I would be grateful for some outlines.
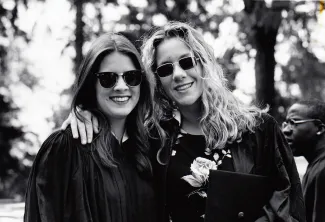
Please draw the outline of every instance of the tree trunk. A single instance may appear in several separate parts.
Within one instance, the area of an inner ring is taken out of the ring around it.
[[[263,12],[263,16],[258,21],[264,21],[262,22],[258,22],[255,28],[255,47],[257,51],[255,65],[256,91],[256,100],[257,104],[264,106],[268,104],[271,107],[270,114],[275,114],[277,110],[274,110],[275,105],[275,95],[274,78],[275,66],[276,64],[274,55],[275,51],[274,46],[275,48],[277,34],[281,23],[282,18],[280,10],[272,10],[264,8]]]
[[[77,71],[79,68],[83,58],[83,54],[82,49],[84,42],[84,31],[83,33],[84,24],[82,20],[83,14],[83,6],[84,0],[75,0],[74,3],[75,3],[76,11],[76,21],[75,40],[75,49],[76,53],[75,62],[75,70]]]
[[[255,61],[255,70],[256,92],[256,102],[263,107],[267,104],[270,105],[271,108],[274,107],[275,90],[274,87],[274,73],[276,62],[275,63],[274,52],[275,52],[274,48],[276,41],[276,33],[265,33],[264,27],[262,27],[257,30],[255,35],[256,45],[256,49],[257,51]]]
[[[284,2],[273,1],[271,9],[266,6],[264,1],[244,0],[245,10],[249,17],[251,25],[251,33],[248,33],[253,41],[252,44],[256,50],[255,64],[256,94],[256,103],[261,106],[269,105],[271,107],[270,114],[275,114],[276,110],[273,108],[276,106],[275,101],[274,73],[276,64],[274,55],[275,51],[274,46],[275,48],[277,34],[282,20],[281,11],[283,10],[287,10],[289,6],[289,1]]]

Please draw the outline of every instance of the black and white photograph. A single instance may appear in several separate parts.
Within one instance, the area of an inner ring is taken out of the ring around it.
[[[229,222],[325,222],[325,0],[0,0],[0,222]]]

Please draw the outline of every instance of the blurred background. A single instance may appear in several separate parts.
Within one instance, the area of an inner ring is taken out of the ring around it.
[[[203,33],[206,40],[215,51],[216,60],[222,65],[234,94],[247,104],[270,105],[270,113],[281,123],[284,118],[287,107],[298,99],[307,98],[325,99],[325,22],[324,1],[306,0],[277,1],[267,0],[54,0],[0,0],[0,221],[22,221],[24,196],[28,175],[35,156],[42,143],[51,132],[60,125],[68,115],[71,97],[71,86],[75,78],[76,71],[91,41],[102,33],[109,31],[123,32],[127,36],[139,47],[144,34],[148,32],[152,26],[161,26],[170,20],[184,21],[193,25]],[[296,158],[299,172],[302,178],[306,168],[306,161],[302,158]]]

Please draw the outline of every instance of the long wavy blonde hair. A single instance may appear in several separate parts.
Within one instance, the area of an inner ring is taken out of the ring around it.
[[[249,131],[254,132],[254,128],[260,123],[262,113],[266,112],[266,110],[262,110],[254,106],[248,106],[244,104],[234,96],[227,86],[227,81],[221,68],[217,63],[212,49],[204,40],[203,36],[196,30],[188,24],[174,21],[168,23],[162,27],[154,29],[144,40],[142,47],[142,56],[146,72],[155,77],[154,95],[155,99],[155,109],[157,116],[159,122],[167,118],[172,118],[172,111],[177,108],[172,101],[166,94],[163,89],[159,78],[155,73],[157,67],[156,60],[156,54],[157,48],[161,42],[167,39],[176,37],[185,42],[192,51],[195,57],[199,58],[203,70],[202,74],[203,82],[203,92],[201,98],[202,111],[200,122],[206,141],[206,146],[212,149],[220,149],[224,148],[227,142],[241,141],[242,132]]]

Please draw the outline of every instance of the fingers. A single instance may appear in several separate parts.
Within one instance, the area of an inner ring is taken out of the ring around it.
[[[92,113],[86,110],[82,110],[81,108],[77,107],[77,111],[78,115],[83,116],[83,121],[81,118],[81,120],[76,117],[76,113],[72,111],[69,116],[67,120],[66,119],[62,125],[61,129],[65,129],[70,123],[71,127],[73,138],[77,139],[80,135],[81,142],[82,144],[91,143],[93,139],[93,133],[99,133],[98,120],[94,115],[93,117]]]
[[[95,134],[99,133],[99,127],[98,120],[94,115],[92,119],[94,132],[97,133]]]
[[[76,120],[76,117],[73,111],[71,112],[70,113],[68,117],[63,123],[61,127],[61,130],[64,130],[70,125],[72,132],[73,138],[77,139],[79,137],[78,132]]]
[[[72,132],[73,138],[77,139],[78,137],[79,139],[78,127],[77,120],[76,116],[74,112],[71,112],[68,119],[70,119],[70,125]]]
[[[86,138],[88,143],[91,143],[93,138],[93,132],[94,128],[93,130],[92,119],[92,114],[90,112],[86,111],[84,111],[83,114],[82,114],[85,119],[84,125],[85,123]]]
[[[82,144],[86,144],[87,142],[87,136],[85,123],[80,121],[79,119],[76,119],[78,131],[79,131],[81,142]]]

